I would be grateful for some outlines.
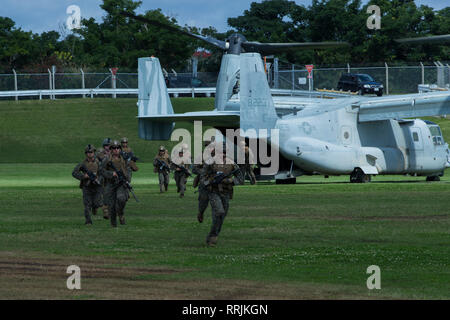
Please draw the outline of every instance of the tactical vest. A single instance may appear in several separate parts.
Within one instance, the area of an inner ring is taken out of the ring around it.
[[[88,159],[84,159],[81,165],[85,167],[88,171],[90,171],[95,174],[98,179],[99,179],[99,163],[97,159],[96,159],[92,162],[88,161]],[[90,186],[91,184],[89,178],[86,179],[82,179],[81,178],[79,187],[81,188]]]
[[[214,179],[214,178],[219,171],[226,175],[232,172],[235,168],[235,164],[226,164],[228,163],[220,164],[215,163],[210,166],[207,178],[211,183]],[[232,198],[233,190],[233,182],[228,182],[232,176],[222,181],[223,182],[219,184],[209,184],[208,187],[209,191],[229,194]]]
[[[107,164],[105,169],[109,171],[114,171],[113,167],[110,164],[112,163],[114,166],[116,170],[121,171],[125,176],[128,180],[128,172],[126,163],[124,159],[120,156],[118,158],[116,157],[111,157]],[[108,181],[112,183],[116,182],[116,180],[114,179],[107,179]]]
[[[158,159],[158,160],[162,161],[166,163],[167,167],[169,167],[169,155],[165,153],[163,156],[159,156],[159,153],[155,158],[155,160]],[[157,161],[155,161],[154,160],[154,171],[155,173],[159,172],[159,164],[158,166]],[[165,169],[164,171],[166,171]]]

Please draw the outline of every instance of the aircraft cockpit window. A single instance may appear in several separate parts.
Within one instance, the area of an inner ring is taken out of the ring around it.
[[[413,132],[413,139],[416,143],[417,142],[419,141],[419,137],[417,132]]]
[[[434,144],[437,145],[443,145],[444,143],[444,142],[441,131],[439,127],[440,126],[433,125],[435,126],[429,126],[429,128],[432,138]]]

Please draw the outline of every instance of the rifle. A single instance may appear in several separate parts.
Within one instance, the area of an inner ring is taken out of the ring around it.
[[[240,171],[240,168],[236,168],[231,172],[227,174],[225,174],[222,172],[218,171],[214,177],[213,181],[208,183],[208,181],[204,184],[206,185],[210,184],[215,185],[221,184],[223,180],[234,175],[235,174]]]
[[[177,163],[173,162],[171,163],[176,166],[176,168],[182,169],[180,170],[188,177],[192,176],[191,175],[191,174],[184,166],[176,164]]]
[[[86,168],[84,164],[80,167],[80,171],[88,175],[91,184],[92,183],[94,185],[100,185],[99,180],[98,182],[96,174]]]
[[[159,166],[159,171],[164,171],[162,170],[167,169],[170,173],[170,169],[166,163],[167,162],[162,161],[157,158],[154,159],[158,162]]]
[[[125,152],[121,151],[120,153],[123,158],[128,162],[128,161],[132,161],[136,162],[140,159],[136,157],[133,152]]]
[[[116,173],[118,177],[119,183],[118,181],[118,186],[122,185],[123,184],[130,192],[133,196],[137,203],[138,202],[139,202],[138,198],[136,196],[133,191],[133,188],[126,178],[123,172],[116,169],[116,168],[112,161],[110,163],[111,167]]]

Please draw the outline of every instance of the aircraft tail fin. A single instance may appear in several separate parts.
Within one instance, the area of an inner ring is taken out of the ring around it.
[[[139,137],[148,140],[169,140],[175,123],[167,123],[155,121],[147,117],[154,115],[169,115],[174,113],[160,64],[159,59],[154,57],[146,57],[138,59],[138,80],[139,91],[138,110],[139,132]]]
[[[278,118],[276,112],[270,89],[267,80],[260,54],[256,53],[246,53],[240,55],[241,59],[240,66],[240,124],[241,130],[244,130],[249,138],[267,138],[270,134],[270,129],[274,128]],[[263,135],[260,129],[267,129],[267,136]],[[251,133],[253,130],[255,133]]]

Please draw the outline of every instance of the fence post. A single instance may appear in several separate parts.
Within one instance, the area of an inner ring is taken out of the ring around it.
[[[192,78],[197,78],[198,74],[197,70],[198,68],[198,57],[194,56],[193,58],[192,56]]]
[[[279,73],[278,58],[274,58],[274,86],[277,90],[279,87]]]
[[[81,67],[80,70],[82,78],[81,81],[82,79],[82,89],[85,89],[85,75],[83,70],[82,69]],[[83,98],[85,98],[85,94],[83,94]]]
[[[386,94],[389,95],[389,75],[388,66],[386,62],[385,61],[386,75]]]
[[[17,74],[15,70],[16,69],[12,69],[14,76],[14,85],[15,91],[18,91],[17,78]],[[18,95],[16,95],[15,98],[16,101],[18,101]]]
[[[435,62],[434,62],[437,67],[437,83],[438,87],[442,87],[441,88],[445,86],[444,83],[445,82],[444,77],[444,68],[443,64],[439,61]]]
[[[117,68],[110,68],[109,70],[111,73],[111,85],[112,89],[116,89],[116,76]],[[112,95],[112,98],[116,99],[116,94],[115,91]]]
[[[424,82],[424,66],[422,62],[420,62],[421,70],[421,84],[424,84],[425,80]]]
[[[295,66],[296,65],[292,64],[292,72],[291,70],[292,74],[291,78],[292,84],[292,91],[296,90],[295,89]]]
[[[347,73],[350,73],[350,66],[348,62],[347,65]]]
[[[50,69],[48,69],[49,77],[49,90],[52,90],[52,75]],[[52,96],[50,92],[49,98],[52,99]]]
[[[52,89],[55,90],[55,80],[56,66],[52,65]],[[55,94],[52,94],[52,97],[54,101],[55,99]]]

